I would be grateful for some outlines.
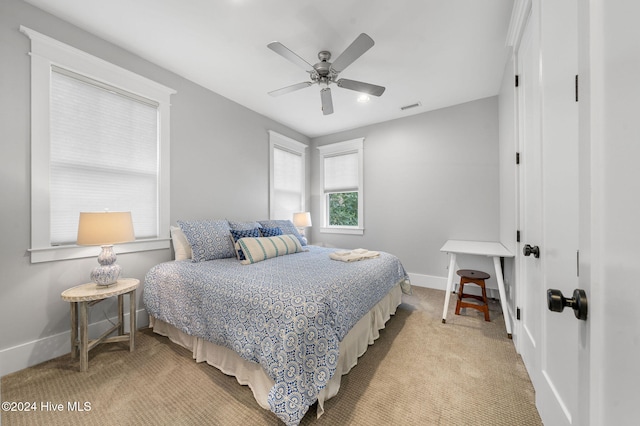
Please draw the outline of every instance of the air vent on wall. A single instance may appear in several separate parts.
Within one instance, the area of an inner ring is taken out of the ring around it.
[[[421,102],[416,102],[416,103],[409,105],[404,106],[400,108],[402,111],[414,108],[421,106]]]

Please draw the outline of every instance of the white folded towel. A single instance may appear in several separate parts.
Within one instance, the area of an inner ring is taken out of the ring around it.
[[[370,251],[366,249],[359,248],[351,251],[341,251],[333,252],[329,255],[331,259],[336,260],[347,262],[359,261],[361,260],[374,258],[379,256],[381,254],[376,251]]]

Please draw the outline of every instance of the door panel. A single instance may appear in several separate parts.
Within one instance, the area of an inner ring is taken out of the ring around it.
[[[578,284],[577,269],[578,227],[578,105],[575,99],[575,76],[577,72],[577,0],[566,0],[549,6],[541,3],[541,50],[543,57],[541,70],[542,110],[542,133],[544,253],[544,265],[545,281],[543,291],[538,297],[546,299],[546,288],[560,289],[569,298]],[[543,346],[541,354],[541,369],[544,380],[540,385],[544,387],[537,393],[541,414],[548,424],[576,424],[578,387],[578,343],[580,323],[570,308],[559,314],[543,309]]]

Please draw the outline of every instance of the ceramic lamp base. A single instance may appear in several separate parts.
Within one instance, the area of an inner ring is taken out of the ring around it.
[[[90,275],[91,280],[97,284],[103,286],[111,285],[116,283],[121,271],[121,267],[115,263],[116,261],[116,255],[112,245],[104,245],[100,254],[98,257],[98,263],[101,264],[93,269]]]

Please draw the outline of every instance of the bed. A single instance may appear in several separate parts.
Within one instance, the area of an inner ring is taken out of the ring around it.
[[[283,235],[267,237],[242,237],[235,240],[227,235],[234,229],[249,226],[219,221],[217,231],[202,231],[202,223],[180,223],[192,250],[191,257],[167,262],[155,266],[146,274],[143,298],[154,331],[191,350],[197,363],[204,361],[237,378],[238,382],[250,387],[258,404],[272,411],[287,425],[297,425],[309,408],[318,401],[317,416],[324,411],[324,401],[338,393],[341,375],[346,374],[378,336],[378,332],[400,304],[402,292],[410,289],[408,277],[400,261],[393,255],[382,252],[361,261],[339,261],[329,257],[336,249],[304,245],[305,241],[290,223],[259,222],[260,229],[284,228]],[[247,260],[253,249],[241,242],[256,242],[262,246],[260,256],[272,239],[281,240],[292,235],[300,242],[294,249],[254,261]],[[213,245],[224,254],[202,256],[202,244]],[[245,259],[238,260],[239,247],[245,248]],[[233,256],[228,256],[226,239],[231,242]]]

